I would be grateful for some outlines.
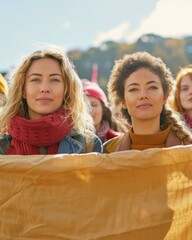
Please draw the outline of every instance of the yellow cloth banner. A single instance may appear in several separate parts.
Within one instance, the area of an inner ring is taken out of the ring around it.
[[[92,239],[103,240],[192,240],[192,145],[178,147],[159,149],[149,149],[142,151],[135,150],[108,154],[100,154],[94,153],[79,155],[74,154],[23,156],[0,156],[0,240],[88,240]]]

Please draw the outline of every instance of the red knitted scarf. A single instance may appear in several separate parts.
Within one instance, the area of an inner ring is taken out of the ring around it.
[[[55,113],[48,115],[36,120],[30,120],[20,115],[17,115],[13,117],[8,127],[8,133],[12,136],[11,145],[6,154],[31,155],[36,154],[40,154],[39,147],[47,147],[48,154],[56,154],[58,149],[59,143],[66,135],[68,135],[72,128],[72,121],[70,117],[67,117],[67,113],[64,109],[60,109]]]
[[[190,119],[190,117],[185,113],[184,112],[184,117],[186,122],[188,125],[188,126],[192,128],[192,119]]]

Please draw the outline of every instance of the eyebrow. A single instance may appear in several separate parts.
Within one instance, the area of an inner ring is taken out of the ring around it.
[[[33,73],[29,75],[28,78],[34,75],[35,76],[42,76],[42,74],[37,73]],[[57,73],[53,73],[48,76],[58,76],[62,77],[63,76]]]
[[[160,83],[154,80],[150,80],[152,81],[147,82],[147,85],[154,83],[159,84],[160,84]],[[136,83],[132,83],[130,84],[126,87],[134,86],[138,86],[140,84]]]
[[[50,74],[50,76],[56,76],[56,75],[61,77],[63,76],[57,73],[52,73],[54,74]]]

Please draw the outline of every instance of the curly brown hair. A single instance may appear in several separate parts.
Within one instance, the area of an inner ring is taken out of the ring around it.
[[[123,115],[130,125],[132,124],[131,116],[127,110],[123,108],[124,98],[124,87],[126,79],[134,72],[142,68],[146,68],[158,76],[159,76],[162,86],[164,94],[164,99],[167,99],[171,94],[175,85],[174,79],[171,72],[164,62],[159,58],[152,55],[146,52],[138,52],[131,54],[125,54],[123,58],[116,61],[112,70],[108,84],[108,90],[109,98],[116,106],[120,106]],[[182,120],[173,112],[167,102],[164,106],[160,116],[160,126],[162,130],[166,128],[171,125],[172,130],[176,132],[176,133],[180,139],[188,141],[192,143],[191,135],[189,131]]]

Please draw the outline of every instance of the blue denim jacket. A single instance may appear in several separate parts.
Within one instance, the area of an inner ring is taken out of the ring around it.
[[[78,134],[75,130],[72,130],[70,134],[68,135],[60,142],[58,150],[58,153],[70,153],[68,154],[77,153],[87,153],[85,139],[82,135]],[[94,134],[93,142],[89,144],[92,144],[92,148],[91,152],[98,152],[102,153],[103,151],[102,143],[100,139],[95,135]]]
[[[68,154],[77,153],[87,153],[87,146],[84,137],[76,132],[77,131],[73,129],[70,133],[69,135],[68,135],[60,142],[57,154],[64,153]],[[10,135],[5,134],[4,136],[0,138],[0,154],[6,155],[7,150],[9,149],[12,138]],[[92,150],[88,151],[91,152],[98,152],[102,153],[103,151],[102,143],[100,139],[95,135],[94,135],[92,144]]]

